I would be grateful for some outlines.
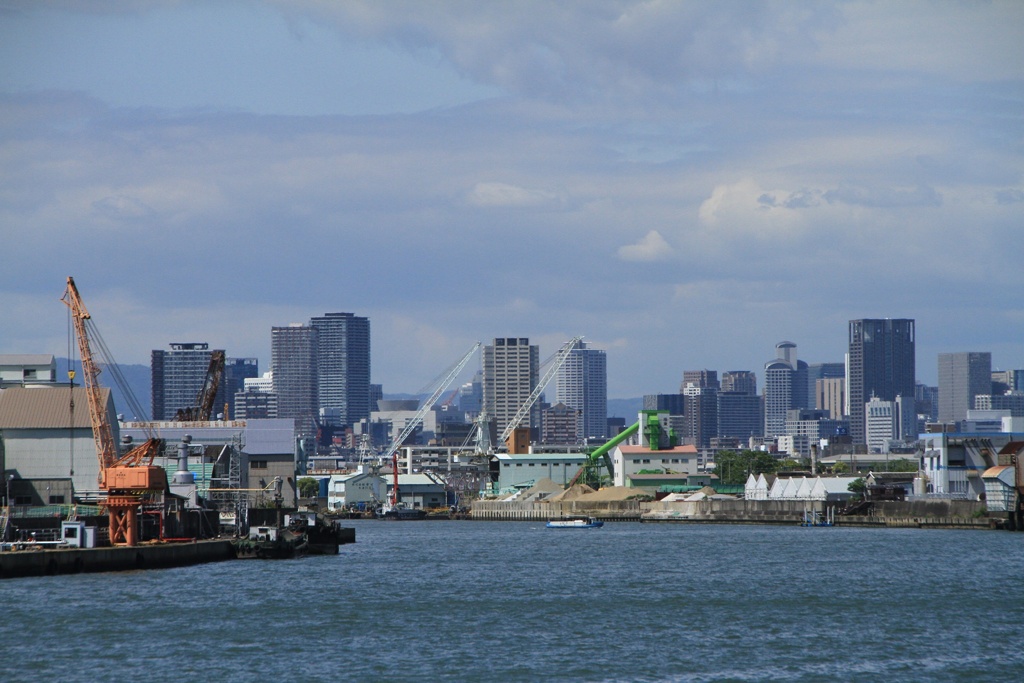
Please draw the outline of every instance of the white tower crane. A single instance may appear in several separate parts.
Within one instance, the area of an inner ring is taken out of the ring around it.
[[[421,406],[415,415],[406,423],[405,427],[399,435],[395,437],[382,458],[382,462],[389,461],[405,440],[420,423],[427,412],[461,372],[472,356],[482,344],[478,341],[473,346],[450,370],[432,394]]]

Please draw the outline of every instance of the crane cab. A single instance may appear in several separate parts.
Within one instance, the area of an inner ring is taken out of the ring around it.
[[[163,491],[167,489],[167,483],[166,472],[162,467],[150,465],[137,465],[135,466],[112,466],[103,470],[100,488],[109,491],[149,491],[156,490]]]

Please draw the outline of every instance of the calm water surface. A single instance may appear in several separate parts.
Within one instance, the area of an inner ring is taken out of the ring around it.
[[[621,523],[594,530],[547,530],[539,523],[354,521],[358,540],[336,556],[282,561],[239,561],[176,569],[0,581],[0,681],[502,681],[1016,681],[1024,678],[1024,535],[1005,532],[684,525]]]

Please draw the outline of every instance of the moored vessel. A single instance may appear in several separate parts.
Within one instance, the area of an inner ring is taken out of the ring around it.
[[[599,528],[603,526],[604,522],[593,517],[585,516],[563,516],[563,517],[548,519],[546,526],[549,528]]]

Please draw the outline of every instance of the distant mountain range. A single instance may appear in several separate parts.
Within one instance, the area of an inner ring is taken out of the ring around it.
[[[151,391],[151,370],[149,366],[138,364],[118,364],[118,368],[126,380],[128,388],[144,411],[145,415],[136,415],[131,411],[129,402],[109,371],[102,372],[100,376],[101,385],[111,388],[116,412],[123,415],[128,419],[149,419],[152,404]],[[607,403],[608,417],[624,417],[629,425],[634,422],[643,404],[642,397],[630,398],[608,399]],[[57,381],[67,381],[68,358],[57,358]],[[385,394],[385,399],[411,399],[424,400],[428,396],[406,393]],[[82,378],[80,362],[75,361],[76,383],[81,384]]]
[[[114,379],[113,373],[108,370],[102,371],[99,378],[100,384],[111,389],[117,414],[122,414],[129,420],[135,419],[146,420],[151,418],[150,412],[152,407],[151,390],[151,370],[149,366],[138,364],[118,364],[118,368],[123,376],[127,384],[127,389],[135,398],[144,411],[144,415],[136,415],[130,408],[130,403],[126,397],[124,392]],[[57,370],[56,380],[60,382],[66,382],[68,377],[68,358],[56,358]],[[73,368],[76,372],[75,384],[83,384],[83,379],[80,361],[74,361]]]
[[[626,424],[629,425],[636,421],[639,412],[643,407],[643,397],[637,397],[633,398],[629,398],[607,399],[607,413],[609,417],[620,417],[626,419]]]

